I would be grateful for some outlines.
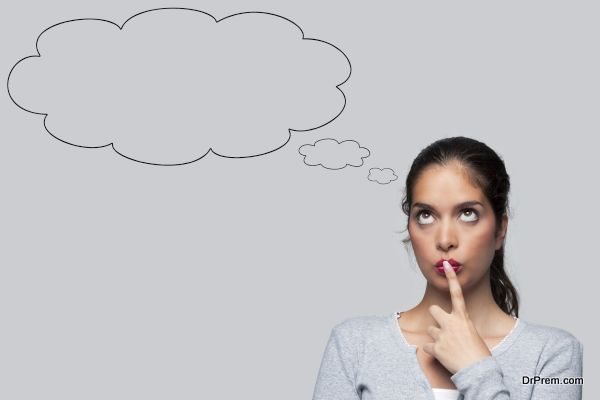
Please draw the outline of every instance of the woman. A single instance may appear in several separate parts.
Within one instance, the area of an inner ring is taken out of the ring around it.
[[[503,160],[484,143],[464,136],[440,139],[422,150],[413,163],[407,177],[402,209],[408,218],[407,227],[410,236],[404,242],[410,244],[427,285],[421,302],[411,309],[386,316],[364,316],[346,319],[332,329],[321,363],[312,400],[423,399],[505,400],[512,399],[574,400],[582,397],[582,382],[568,383],[561,379],[582,377],[583,346],[575,336],[563,329],[531,323],[518,318],[518,294],[504,270],[504,246],[508,223],[508,198],[510,183]],[[559,377],[560,382],[550,380]]]

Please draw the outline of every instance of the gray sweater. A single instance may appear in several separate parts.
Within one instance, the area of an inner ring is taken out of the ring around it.
[[[313,400],[396,400],[411,399],[434,400],[434,393],[416,357],[417,347],[408,345],[398,326],[395,312],[386,316],[362,316],[345,319],[332,328],[320,365],[313,394]],[[583,345],[575,336],[563,329],[526,322],[519,317],[518,323],[508,336],[491,351],[492,355],[469,365],[450,377],[460,394],[458,400],[508,400],[523,399],[546,400],[580,400],[582,396],[582,383],[565,384],[561,379],[559,383],[549,381],[533,383],[534,377],[544,378],[574,378],[583,376]]]

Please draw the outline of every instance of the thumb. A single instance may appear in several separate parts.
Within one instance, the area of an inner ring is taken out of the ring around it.
[[[434,343],[425,343],[424,345],[423,343],[422,349],[428,354],[434,356]]]

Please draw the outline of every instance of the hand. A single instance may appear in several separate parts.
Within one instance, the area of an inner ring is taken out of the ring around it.
[[[455,272],[448,262],[444,260],[445,273],[449,286],[452,305],[452,310],[449,315],[440,307],[436,305],[429,306],[429,311],[441,328],[433,326],[428,327],[427,332],[435,341],[423,345],[423,350],[435,358],[453,375],[462,369],[475,362],[492,355],[486,344],[480,336],[468,316],[461,287],[459,283]]]

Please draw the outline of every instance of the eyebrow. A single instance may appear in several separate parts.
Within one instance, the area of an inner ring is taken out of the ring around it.
[[[477,201],[466,201],[459,204],[454,207],[454,210],[461,209],[465,207],[473,206],[476,205],[480,205],[481,207],[485,207],[484,206],[481,202]],[[413,207],[426,209],[430,209],[436,211],[434,207],[428,204],[420,202],[413,203]]]

